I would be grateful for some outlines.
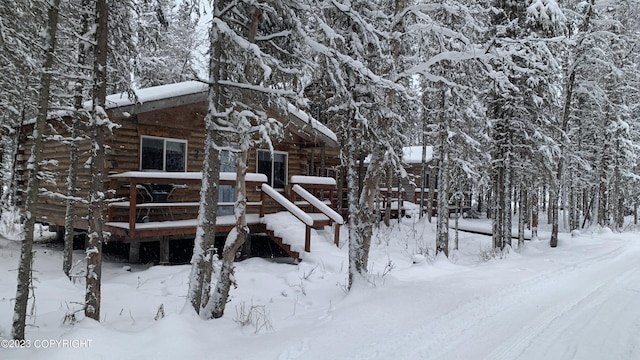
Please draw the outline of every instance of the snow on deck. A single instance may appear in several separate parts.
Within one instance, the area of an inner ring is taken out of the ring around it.
[[[168,221],[148,222],[136,223],[135,226],[136,231],[145,230],[167,229],[178,228],[193,228],[197,227],[198,223],[197,219],[189,219],[185,220],[174,220]],[[234,225],[236,222],[234,215],[225,215],[216,217],[216,226],[223,226]],[[246,220],[248,225],[256,225],[262,223],[258,214],[246,214]],[[120,229],[130,230],[129,223],[127,222],[108,222],[104,225]]]
[[[175,172],[153,171],[128,171],[126,172],[110,175],[109,178],[126,178],[147,179],[151,178],[156,179],[165,179],[188,180],[202,180],[202,172]],[[246,181],[253,182],[267,182],[267,177],[265,174],[257,173],[247,173],[245,179]],[[225,181],[236,181],[237,172],[220,172],[220,180]]]

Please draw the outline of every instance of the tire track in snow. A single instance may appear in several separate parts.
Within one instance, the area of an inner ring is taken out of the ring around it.
[[[571,301],[558,304],[543,312],[540,316],[536,317],[534,322],[528,323],[525,328],[509,337],[515,341],[507,341],[484,358],[488,360],[498,360],[517,359],[531,346],[532,340],[539,336],[547,330],[549,330],[552,324],[562,321],[564,317],[572,312],[584,312],[584,309],[590,310],[599,306],[606,302],[610,297],[614,289],[633,275],[638,273],[638,268],[625,271],[621,276],[617,276],[613,279],[608,278],[600,280],[597,285],[591,287],[582,293],[576,298],[571,298]],[[573,348],[570,356],[563,356],[564,359],[569,359],[574,357],[576,353],[575,348]],[[569,325],[565,325],[562,333],[568,329]]]
[[[581,259],[575,263],[566,265],[562,268],[547,271],[522,282],[499,291],[474,300],[420,327],[399,335],[390,336],[381,341],[370,343],[365,348],[359,347],[343,358],[352,359],[387,359],[396,357],[400,354],[406,355],[410,358],[423,359],[440,359],[461,343],[451,341],[461,338],[470,333],[476,334],[471,329],[479,328],[490,319],[505,311],[505,307],[516,307],[525,299],[538,292],[538,288],[547,288],[552,280],[582,272],[585,267],[591,267],[594,263],[605,263],[624,252],[627,242],[621,242],[618,246],[604,253]]]

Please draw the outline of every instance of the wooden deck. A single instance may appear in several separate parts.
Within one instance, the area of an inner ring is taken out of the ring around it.
[[[202,180],[201,173],[128,172],[110,176],[110,187],[114,192],[114,200],[109,205],[107,229],[112,235],[112,239],[133,244],[145,241],[161,241],[161,263],[163,256],[168,260],[168,238],[194,239],[198,225],[197,215],[200,203],[192,200],[198,195]],[[246,185],[249,193],[248,197],[259,201],[247,201],[246,221],[251,232],[269,234],[262,220],[272,207],[265,206],[270,200],[298,218],[306,226],[305,252],[311,252],[310,228],[321,228],[335,224],[335,243],[339,244],[339,227],[343,222],[342,218],[329,207],[327,199],[321,200],[298,185],[293,185],[297,190],[294,196],[301,196],[305,204],[320,211],[309,213],[305,212],[283,195],[266,184],[267,178],[262,174],[247,174]],[[331,183],[326,180],[315,179],[319,184],[313,184],[314,179],[304,179],[297,177],[299,182],[303,183],[313,191],[331,194],[335,194],[335,182]],[[219,215],[216,219],[215,233],[225,234],[232,230],[236,224],[235,215]],[[295,259],[301,260],[300,252],[292,251],[284,239],[271,236],[273,240]],[[236,186],[235,173],[221,173],[219,185]],[[218,202],[218,206],[234,206],[233,202]],[[175,188],[183,192],[180,196],[172,196]],[[153,193],[154,186],[163,190],[159,195]],[[197,194],[187,194],[188,190]]]

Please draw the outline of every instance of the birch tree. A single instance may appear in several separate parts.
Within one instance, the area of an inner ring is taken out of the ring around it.
[[[290,90],[300,86],[296,79],[300,77],[298,50],[290,44],[296,44],[290,38],[304,32],[293,2],[283,1],[259,2],[219,2],[214,6],[212,23],[210,31],[210,108],[206,118],[207,136],[203,177],[203,186],[199,225],[194,252],[189,298],[192,306],[203,318],[217,318],[223,315],[233,278],[235,254],[249,236],[246,220],[246,193],[245,178],[247,170],[248,150],[264,142],[272,151],[271,138],[281,133],[281,123],[267,114],[276,112],[283,117],[288,110],[289,99],[294,100],[298,92]],[[217,188],[220,164],[219,153],[222,149],[236,154],[237,163],[236,184],[237,199],[235,205],[236,226],[227,237],[222,254],[221,268],[211,298],[210,293],[211,274],[213,257],[204,254],[213,252],[213,237],[215,229],[215,203],[206,199],[217,199]]]

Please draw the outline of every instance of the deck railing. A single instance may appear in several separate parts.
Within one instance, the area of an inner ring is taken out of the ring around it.
[[[172,201],[170,193],[176,189],[187,189],[191,187],[200,187],[202,182],[202,172],[151,172],[131,171],[109,176],[110,182],[110,189],[115,190],[118,198],[118,190],[128,188],[128,200],[122,201],[117,200],[110,203],[108,213],[109,222],[107,224],[113,228],[123,230],[125,235],[130,239],[152,235],[159,236],[195,233],[197,209],[201,203],[192,201]],[[155,209],[163,212],[163,221],[153,222],[153,224],[142,224],[138,222],[140,210],[148,212]],[[263,174],[248,173],[246,179],[247,187],[258,187],[267,181],[267,177]],[[192,219],[173,221],[173,210],[179,208],[194,208]],[[236,172],[221,172],[220,176],[219,185],[236,185]],[[127,227],[120,222],[114,222],[114,213],[117,208],[128,209]],[[171,190],[167,191],[165,187],[162,194],[155,194],[148,188],[154,186],[170,186]],[[261,207],[254,213],[262,212],[262,201],[247,203],[250,208]],[[149,199],[145,203],[137,199],[144,197],[144,193],[149,193]],[[230,202],[218,202],[218,206],[234,205]],[[166,213],[170,214],[171,219],[166,219]]]

